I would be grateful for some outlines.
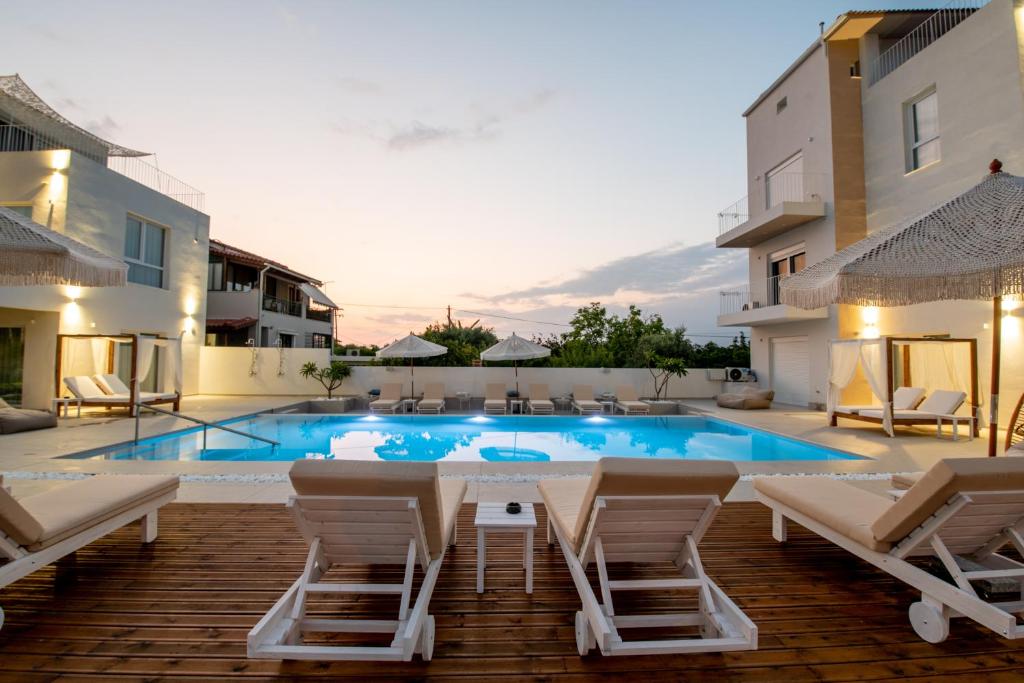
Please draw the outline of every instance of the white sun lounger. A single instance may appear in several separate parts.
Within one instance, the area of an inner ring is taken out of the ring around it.
[[[393,414],[402,403],[401,396],[402,383],[386,383],[382,385],[379,398],[369,404],[369,409],[372,414],[386,412]]]
[[[432,657],[435,627],[428,608],[447,547],[455,544],[456,517],[467,487],[462,479],[438,479],[436,463],[299,460],[293,465],[289,475],[297,494],[288,500],[299,531],[310,546],[304,570],[299,578],[248,634],[247,651],[250,658],[322,660],[371,660],[410,661],[416,652],[426,661]],[[321,594],[392,594],[400,597],[396,619],[386,620],[309,618],[306,614],[309,596]],[[333,566],[344,565],[404,565],[402,582],[343,583],[319,581]],[[366,646],[304,644],[302,634],[311,632],[344,633],[381,633],[393,635],[390,645]],[[412,600],[415,567],[419,563],[424,573],[413,605]]]
[[[598,401],[594,400],[594,393],[592,385],[574,385],[572,389],[573,409],[577,411],[582,415],[587,413],[594,414],[599,414],[603,412],[603,406]]]
[[[893,410],[909,410],[916,409],[925,397],[925,389],[916,387],[900,387],[895,390],[893,394]],[[835,412],[842,417],[850,415],[856,415],[863,411],[881,411],[881,406],[877,405],[840,405],[835,407]]]
[[[787,537],[786,521],[790,519],[920,591],[922,600],[909,606],[910,624],[922,639],[936,644],[948,636],[950,618],[967,617],[1009,639],[1024,637],[1024,628],[1016,618],[1024,609],[1024,601],[989,602],[980,597],[970,582],[985,579],[1013,579],[1024,588],[1024,564],[996,552],[1008,544],[1024,555],[1024,458],[952,458],[938,462],[895,501],[837,480],[821,477],[766,477],[754,479],[757,498],[773,511],[773,537],[783,543]],[[937,576],[908,561],[911,556],[936,556],[953,581]]]
[[[901,409],[895,407],[895,392],[892,420],[893,426],[936,425],[937,435],[941,435],[942,421],[954,419],[969,419],[965,416],[954,416],[966,399],[966,393],[961,391],[936,390],[914,409]],[[836,418],[840,417],[880,424],[883,422],[883,409],[877,406],[870,408],[859,408],[856,414],[837,414],[833,416],[833,426],[837,425]],[[977,426],[976,421],[970,417],[972,433],[976,434]]]
[[[444,411],[445,405],[445,400],[444,395],[446,386],[442,383],[426,383],[424,390],[424,396],[417,404],[417,411],[420,413],[430,413],[439,414]]]
[[[485,389],[484,414],[505,414],[507,410],[507,390],[505,385],[500,383],[487,383]]]
[[[0,557],[9,561],[0,566],[0,589],[122,527],[141,519],[141,542],[146,543],[154,542],[158,533],[158,509],[175,499],[179,483],[178,476],[150,475],[99,475],[16,500],[0,482]],[[3,610],[0,608],[0,627],[3,622]]]
[[[108,382],[106,391],[93,379],[88,376],[73,376],[63,378],[63,383],[71,393],[83,406],[106,407],[126,407],[134,415],[134,408],[131,401],[130,389],[115,375],[103,375],[104,378],[112,378],[117,381],[112,385]],[[160,404],[171,403],[175,411],[179,410],[180,395],[176,393],[166,393],[138,392],[138,401],[147,404]],[[112,387],[117,387],[116,392]]]
[[[583,605],[575,619],[578,652],[583,656],[596,645],[604,655],[630,655],[711,652],[757,649],[757,628],[705,573],[697,547],[721,507],[721,501],[739,478],[734,464],[722,461],[646,460],[631,458],[601,458],[590,478],[541,480],[538,485],[548,513],[548,542],[553,544],[552,531],[561,548]],[[694,591],[698,596],[699,610],[685,613],[623,615],[617,611],[612,597],[617,591]],[[674,563],[682,575],[674,579],[610,580],[608,563]],[[624,640],[620,633],[622,629],[697,626],[695,637],[660,640]],[[596,563],[601,595],[599,600],[585,572],[590,562]]]
[[[626,415],[648,415],[650,410],[650,405],[640,400],[635,388],[627,385],[623,385],[616,388],[616,410],[620,410]]]
[[[550,399],[550,392],[547,384],[535,384],[531,383],[529,386],[529,409],[531,414],[542,414],[549,415],[554,413],[554,404]]]

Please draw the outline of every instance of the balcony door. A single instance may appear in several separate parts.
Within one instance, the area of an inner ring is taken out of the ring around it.
[[[24,330],[20,327],[0,327],[0,399],[15,407],[20,407],[22,399],[22,389],[24,362]]]
[[[780,304],[780,283],[786,276],[798,272],[806,267],[806,253],[802,245],[787,252],[771,256],[769,276],[768,299],[768,306]]]
[[[769,209],[784,201],[803,201],[804,194],[803,189],[803,158],[801,152],[784,161],[766,174],[766,203],[765,208]]]

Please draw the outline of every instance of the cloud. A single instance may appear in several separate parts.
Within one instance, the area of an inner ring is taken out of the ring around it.
[[[491,119],[478,121],[473,127],[464,129],[429,125],[416,121],[403,128],[394,131],[386,140],[387,147],[393,150],[402,151],[445,142],[478,142],[491,140],[497,137],[501,131],[496,129],[497,120]]]
[[[337,83],[340,89],[344,91],[356,94],[369,95],[377,94],[383,91],[383,87],[378,83],[372,81],[350,77],[342,77],[337,79]]]
[[[95,135],[102,137],[108,137],[117,133],[120,129],[120,125],[108,115],[104,115],[101,119],[87,122],[84,127]]]

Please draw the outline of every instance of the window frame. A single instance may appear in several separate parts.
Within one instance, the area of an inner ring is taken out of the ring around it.
[[[939,108],[936,88],[934,84],[904,103],[905,170],[907,174],[923,169],[940,162],[942,158],[941,143],[941,127],[938,117]],[[918,140],[918,127],[917,106],[931,97],[935,97],[936,125],[936,131],[933,136],[926,139]],[[938,156],[933,160],[923,164],[917,164],[918,152],[920,148],[938,141]]]
[[[167,263],[167,257],[169,249],[169,242],[170,228],[134,213],[126,213],[124,240],[122,250],[123,260],[130,265],[134,264],[143,268],[160,270],[160,285],[154,285],[129,279],[128,283],[159,289],[166,289],[168,268]],[[163,238],[161,258],[161,265],[157,266],[145,261],[147,226],[151,226],[161,231]],[[128,227],[128,220],[136,220],[141,224],[139,239],[139,258],[134,258],[127,255]]]
[[[11,202],[0,202],[0,207],[8,208],[33,221],[34,207],[33,202],[17,202],[13,201]],[[23,212],[26,208],[28,211],[27,215]]]

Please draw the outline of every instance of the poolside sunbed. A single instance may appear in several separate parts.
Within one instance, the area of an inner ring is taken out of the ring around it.
[[[372,414],[383,412],[395,413],[398,407],[402,405],[401,393],[402,383],[386,383],[381,386],[380,395],[378,399],[369,403],[369,409]]]
[[[446,386],[442,383],[426,383],[424,390],[424,396],[417,404],[417,411],[420,413],[430,413],[439,414],[444,411],[445,405],[445,400],[444,395]]]
[[[628,385],[623,385],[616,388],[616,395],[617,401],[615,407],[617,411],[620,410],[626,415],[648,415],[650,411],[650,407],[647,403],[640,401],[636,389]]]
[[[899,387],[893,393],[893,410],[909,410],[916,409],[925,398],[925,389],[917,387]],[[858,414],[862,411],[879,411],[883,408],[878,405],[837,405],[835,411],[840,418]]]
[[[485,389],[484,414],[505,414],[507,411],[507,394],[506,385],[499,383],[487,383]]]
[[[298,529],[311,547],[301,576],[247,635],[248,657],[273,659],[410,661],[416,652],[425,660],[432,658],[435,619],[427,612],[447,547],[455,544],[456,517],[467,488],[461,479],[439,479],[436,463],[297,460],[289,474],[297,495],[288,500]],[[343,595],[393,594],[400,597],[395,620],[338,619],[306,616],[309,595]],[[389,645],[359,646],[303,643],[303,633],[370,633],[394,635]],[[368,583],[320,582],[321,577],[336,565],[370,565]],[[404,574],[401,583],[385,583],[386,577],[394,577],[394,568],[379,569],[377,565],[404,565]],[[415,570],[418,563],[424,573],[413,605],[412,596]]]
[[[111,408],[116,407],[125,407],[129,409],[130,414],[134,415],[135,407],[132,402],[130,389],[115,375],[103,375],[107,389],[102,388],[94,379],[87,376],[73,376],[63,378],[63,383],[75,398],[79,400],[82,406],[103,407]],[[178,411],[180,407],[180,395],[176,392],[160,393],[139,391],[137,395],[138,402],[151,405],[166,404],[172,404],[173,410]]]
[[[603,408],[602,404],[595,400],[593,388],[591,385],[574,385],[572,389],[572,407],[582,415],[587,413],[594,414],[599,414],[603,412]]]
[[[909,409],[900,409],[895,407],[895,391],[894,395],[894,407],[892,415],[892,425],[897,426],[936,425],[937,433],[941,434],[942,421],[951,419],[967,398],[967,393],[960,391],[936,390],[915,408]],[[883,409],[875,406],[870,408],[858,408],[856,414],[833,414],[831,425],[836,426],[839,417],[879,424],[883,423]],[[973,435],[978,436],[978,427],[977,420],[971,417]],[[962,415],[959,419],[969,419]]]
[[[561,548],[583,605],[575,619],[578,652],[583,656],[596,645],[604,655],[688,653],[757,649],[757,628],[705,573],[697,547],[721,507],[721,500],[740,477],[734,463],[722,461],[646,460],[631,458],[601,458],[588,479],[544,479],[537,484],[548,513],[548,544],[552,544],[552,532]],[[684,613],[623,615],[617,612],[612,596],[617,592],[637,590],[663,592],[694,591],[698,598],[698,610]],[[682,575],[677,578],[610,580],[607,564],[620,562],[635,564],[674,563]],[[699,626],[699,636],[658,640],[624,640],[619,631],[631,628],[653,628]],[[590,562],[596,563],[601,596],[598,600],[585,571]]]
[[[547,384],[537,384],[531,383],[529,386],[529,409],[531,414],[553,414],[554,410],[554,404],[550,399],[550,392]]]
[[[914,630],[923,639],[937,644],[948,636],[950,618],[967,617],[1009,639],[1024,637],[1024,626],[1018,624],[1017,617],[1024,609],[1019,593],[1024,577],[1024,564],[996,552],[1008,544],[1024,555],[1021,527],[1024,522],[1024,458],[952,458],[937,462],[895,501],[840,481],[823,477],[764,477],[755,479],[755,494],[773,513],[773,537],[782,543],[787,539],[786,520],[793,521],[922,592],[922,600],[911,605],[908,613]],[[1017,581],[1018,598],[1005,602],[988,602],[979,595],[970,582],[996,579]],[[924,555],[938,558],[950,578],[933,574],[907,558]]]
[[[16,500],[0,482],[0,557],[9,561],[0,566],[0,589],[126,525],[141,519],[141,542],[146,543],[154,542],[158,533],[157,510],[175,499],[179,481],[177,476],[153,475],[99,475]],[[0,626],[3,621],[3,612],[0,608]]]

